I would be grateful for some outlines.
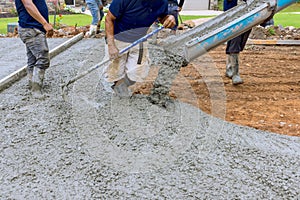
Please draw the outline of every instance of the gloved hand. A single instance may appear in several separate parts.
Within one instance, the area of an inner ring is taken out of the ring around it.
[[[54,32],[53,29],[52,25],[48,23],[45,23],[43,26],[43,27],[46,31],[46,36],[48,37],[52,37]]]
[[[162,23],[165,28],[171,28],[175,26],[176,24],[175,17],[172,15],[168,15],[162,19]]]

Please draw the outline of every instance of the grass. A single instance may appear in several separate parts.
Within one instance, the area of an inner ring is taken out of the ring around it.
[[[290,14],[282,12],[275,14],[273,18],[274,20],[274,24],[277,25],[282,25],[284,27],[289,26],[293,26],[299,28],[300,28],[300,14]]]
[[[92,17],[88,15],[79,14],[76,14],[72,15],[63,15],[61,22],[63,24],[65,24],[71,26],[75,26],[77,24],[78,27],[83,26],[89,25],[91,23],[92,19]],[[50,15],[49,18],[50,23],[54,24],[54,15]]]
[[[299,28],[300,26],[300,14],[292,14],[289,12],[300,12],[300,3],[296,3],[281,11],[274,16],[275,25],[281,25],[284,27],[289,26],[293,26]],[[65,24],[70,26],[74,26],[77,25],[77,27],[89,25],[91,23],[92,17],[88,15],[79,14],[76,14],[72,15],[63,15],[63,17],[60,23]],[[0,21],[0,34],[6,34],[7,32],[7,24],[10,23],[17,22],[19,18],[1,18]],[[212,16],[187,16],[181,15],[182,21],[197,19],[201,18],[205,18],[214,17]],[[53,23],[53,19],[54,17],[53,15],[49,17],[50,23]],[[104,27],[104,21],[103,19],[101,26],[102,27]],[[220,5],[222,5],[221,2]]]
[[[18,22],[18,19],[16,18],[1,18],[0,21],[0,34],[6,34],[7,32],[7,24],[10,23]]]
[[[280,12],[280,13],[285,12],[300,12],[300,2],[298,3],[293,4],[286,8],[281,11]]]

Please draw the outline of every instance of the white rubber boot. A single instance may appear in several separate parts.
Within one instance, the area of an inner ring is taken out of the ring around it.
[[[86,36],[89,37],[90,37],[96,34],[97,30],[97,25],[90,25],[90,29],[89,32],[86,33]]]

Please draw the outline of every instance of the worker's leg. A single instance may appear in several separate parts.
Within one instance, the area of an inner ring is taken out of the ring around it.
[[[173,15],[175,19],[176,24],[175,26],[171,28],[171,34],[176,35],[176,31],[178,27],[178,6],[174,3],[168,3],[168,13],[169,15]]]
[[[97,29],[96,33],[100,33],[101,31],[101,22],[104,16],[103,5],[101,0],[96,0],[97,2],[97,3],[99,10],[99,20],[97,24]]]
[[[150,67],[150,62],[148,52],[146,45],[142,43],[138,45],[129,50],[127,60],[125,67],[125,72],[126,70],[125,76],[120,80],[116,82],[115,81],[114,90],[119,96],[130,96],[133,94],[132,93],[128,87],[136,83],[137,82],[142,82],[144,79],[148,74]]]
[[[241,38],[240,51],[243,51],[248,39],[251,32],[251,29],[241,35]]]
[[[129,51],[128,59],[126,65],[126,73],[128,77],[131,81],[138,82],[142,82],[148,75],[150,68],[151,62],[149,58],[149,54],[147,45],[147,41],[138,45],[137,45],[131,49]]]
[[[239,71],[239,54],[241,50],[242,52],[243,46],[241,45],[243,42],[243,35],[240,35],[233,39],[228,41],[227,43],[226,50],[227,57],[226,66],[226,73],[225,73],[227,77],[232,78],[232,82],[234,85],[243,83],[242,79],[240,78]]]
[[[240,76],[239,73],[239,54],[230,54],[231,58],[230,57],[231,61],[231,64],[233,68],[232,83],[233,85],[242,84],[243,82],[243,81]]]
[[[128,58],[128,53],[123,53],[119,58],[115,59],[108,64],[104,69],[103,71],[105,83],[101,83],[106,87],[108,87],[105,85],[110,85],[110,86],[118,96],[129,96],[128,87],[124,82],[124,79],[126,75],[125,68],[126,63]],[[122,49],[128,46],[130,44],[128,43],[123,42],[116,40],[115,39],[115,43],[118,49]],[[109,58],[107,45],[106,44],[105,51],[105,58]]]
[[[45,71],[49,66],[50,64],[49,50],[45,34],[42,31],[35,29],[20,28],[19,31],[20,37],[25,44],[28,52],[30,52],[26,54],[30,56],[29,58],[28,56],[28,62],[30,66],[30,73],[32,71],[32,91],[37,93],[38,94],[42,92],[43,83]],[[35,61],[33,70],[32,70],[32,66],[34,61]]]
[[[32,84],[33,72],[36,61],[36,59],[34,55],[32,53],[28,47],[26,47],[27,55],[27,72],[28,84],[30,89],[32,88]]]
[[[91,36],[95,34],[97,30],[97,25],[100,18],[99,17],[99,7],[96,1],[94,0],[88,0],[86,1],[87,5],[88,6],[92,16],[92,23],[91,23],[89,32],[86,33],[86,36]]]

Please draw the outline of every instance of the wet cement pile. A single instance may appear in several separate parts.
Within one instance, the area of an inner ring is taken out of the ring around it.
[[[45,80],[47,97],[44,101],[32,99],[25,78],[0,94],[1,123],[0,128],[0,199],[116,199],[155,199],[159,198],[172,199],[198,198],[225,199],[295,199],[299,198],[300,170],[300,138],[283,136],[234,125],[212,117],[192,106],[176,101],[171,102],[166,109],[149,102],[145,96],[135,96],[129,99],[118,98],[104,89],[99,80],[101,70],[90,74],[75,83],[70,89],[68,103],[62,100],[59,86],[61,79],[66,80],[101,61],[104,54],[103,40],[88,39],[83,40],[54,58]]]

